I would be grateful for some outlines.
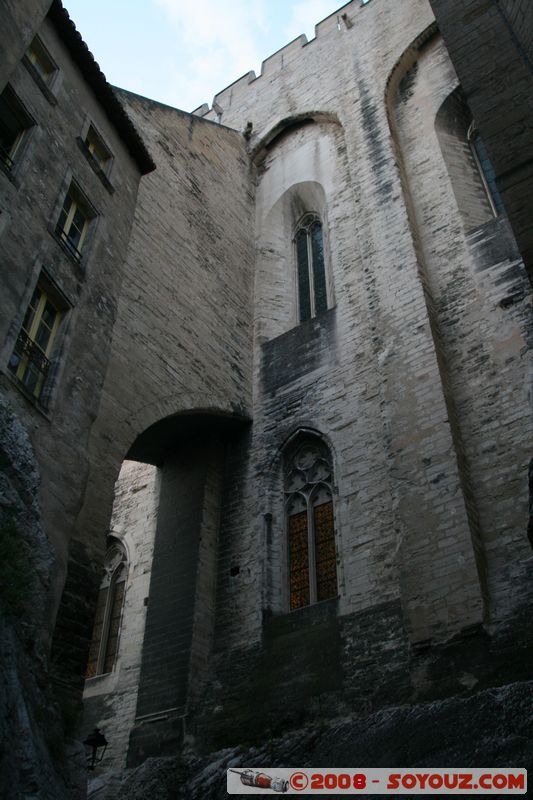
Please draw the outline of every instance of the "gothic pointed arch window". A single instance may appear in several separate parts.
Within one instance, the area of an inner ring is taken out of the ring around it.
[[[294,237],[296,254],[299,316],[299,321],[303,322],[326,311],[328,307],[328,296],[324,257],[324,243],[322,222],[316,213],[308,213],[298,223]]]
[[[105,572],[99,591],[86,675],[86,679],[111,672],[114,666],[118,649],[119,632],[125,593],[125,587],[127,575],[127,556],[123,545],[117,540],[113,540],[107,551],[104,564]]]
[[[285,497],[289,585],[289,608],[293,610],[332,598],[337,596],[336,552],[332,490],[333,479],[331,454],[325,444],[315,436],[303,435],[297,439],[285,454]]]

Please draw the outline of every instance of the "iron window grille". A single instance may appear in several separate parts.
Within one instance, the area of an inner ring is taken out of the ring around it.
[[[39,283],[33,294],[28,307],[8,365],[10,370],[29,393],[37,399],[41,397],[51,366],[50,356],[54,347],[62,316],[62,312],[57,304]]]

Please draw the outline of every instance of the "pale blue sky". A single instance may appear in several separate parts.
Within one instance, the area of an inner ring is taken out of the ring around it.
[[[308,39],[314,37],[314,25],[343,5],[341,0],[208,0],[78,0],[63,0],[65,6],[85,41],[111,83],[190,112],[205,101],[211,106],[213,95],[251,69],[259,74],[262,60],[300,34],[305,33]]]

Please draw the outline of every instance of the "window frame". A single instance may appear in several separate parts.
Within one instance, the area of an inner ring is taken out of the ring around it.
[[[53,90],[59,71],[59,67],[40,37],[36,34],[26,51],[23,58],[23,62],[33,78],[47,99],[53,104],[57,103]]]
[[[96,619],[94,620],[85,678],[90,680],[108,675],[115,671],[119,652],[120,638],[126,595],[126,586],[128,579],[128,559],[126,550],[122,542],[116,541],[108,547],[105,559],[105,573],[99,587],[98,598],[102,591],[106,591],[102,622],[98,638],[94,638],[97,623]],[[112,663],[110,669],[106,669],[109,653],[111,624],[116,610],[117,584],[124,584],[122,595],[120,599],[120,609],[118,615],[118,625]],[[94,674],[88,674],[91,667],[91,651],[94,647],[97,651]]]
[[[320,216],[315,212],[306,212],[300,219],[295,227],[293,235],[297,307],[298,325],[318,317],[325,313],[331,306],[331,290],[329,284],[326,263],[324,225]],[[305,266],[301,268],[298,240],[302,232],[306,234],[307,284],[309,291],[309,315],[307,316],[302,308],[301,277],[301,272],[305,272]],[[313,246],[313,230],[319,225],[321,244],[321,264],[317,264]],[[323,307],[317,308],[319,292],[316,285],[321,281],[324,300]]]
[[[79,187],[78,183],[72,179],[64,193],[61,205],[57,204],[54,216],[53,233],[67,254],[78,264],[84,259],[91,230],[98,215],[97,211]],[[77,243],[74,236],[69,236],[70,232],[75,224],[76,211],[80,211],[84,218],[84,223],[81,229],[77,228],[80,234]],[[67,208],[68,199],[70,203]]]
[[[287,571],[286,586],[288,611],[292,612],[334,599],[338,597],[339,580],[337,536],[333,487],[333,465],[330,451],[323,441],[317,437],[303,434],[297,437],[291,444],[283,459],[285,540],[286,554],[285,562]],[[318,597],[320,577],[318,571],[316,537],[317,530],[315,509],[329,504],[331,508],[331,528],[329,532],[330,542],[334,552],[335,591],[326,597]],[[293,605],[293,593],[298,590],[292,585],[293,573],[291,566],[291,519],[304,513],[306,514],[308,602]],[[307,480],[303,487],[289,489],[289,482],[294,472],[307,473],[320,464],[325,468],[325,475],[314,481]],[[307,449],[315,449],[317,454],[311,465],[304,469],[296,466],[297,458]],[[304,508],[291,514],[291,507],[296,497]],[[322,502],[317,502],[321,492],[329,498]]]
[[[110,194],[113,194],[115,190],[110,180],[110,176],[112,172],[115,158],[113,152],[100,132],[92,120],[87,117],[82,129],[81,135],[77,137],[77,142],[82,152],[93,171],[98,177]],[[100,152],[103,157],[94,154]]]
[[[40,408],[47,410],[54,368],[54,356],[58,351],[65,326],[66,318],[72,306],[49,278],[45,269],[42,269],[26,305],[14,344],[10,350],[7,367],[17,387]],[[52,327],[44,325],[51,330],[44,349],[36,338],[48,303],[53,307],[55,314]],[[42,366],[37,368],[41,375],[32,389],[24,380],[32,363],[32,355],[34,364],[40,362]],[[32,315],[32,303],[38,290],[40,294]]]
[[[106,174],[108,173],[113,156],[110,150],[97,130],[94,125],[90,123],[84,139],[85,144],[89,153],[97,165],[99,170]],[[98,150],[103,154],[104,158],[100,158],[98,154]]]

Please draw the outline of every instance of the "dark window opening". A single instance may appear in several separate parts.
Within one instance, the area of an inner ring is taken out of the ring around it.
[[[26,132],[34,123],[30,116],[26,113],[22,105],[11,88],[7,86],[0,95],[0,160],[7,169],[12,169],[16,156]]]

